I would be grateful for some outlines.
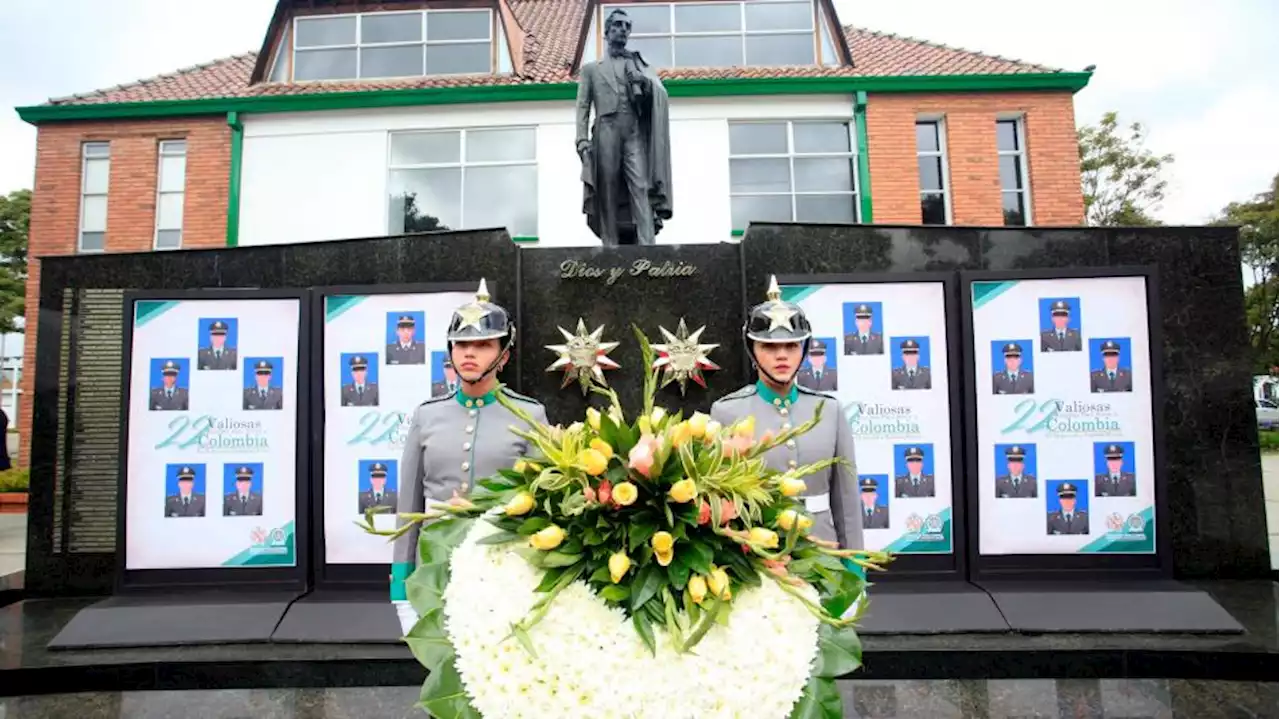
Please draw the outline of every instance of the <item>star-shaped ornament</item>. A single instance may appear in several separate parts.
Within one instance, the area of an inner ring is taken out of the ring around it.
[[[587,333],[584,320],[580,318],[577,324],[576,333],[571,333],[561,327],[557,327],[566,340],[563,344],[547,345],[546,348],[558,354],[558,359],[546,369],[550,372],[559,370],[565,372],[561,388],[566,387],[576,379],[580,385],[583,395],[589,393],[592,380],[604,385],[608,385],[603,370],[620,368],[618,364],[608,357],[607,353],[618,347],[620,343],[602,341],[604,325],[599,326],[595,331]]]
[[[653,369],[663,369],[663,388],[674,381],[679,383],[682,396],[685,392],[687,381],[691,379],[704,388],[707,386],[702,371],[719,370],[719,366],[707,358],[708,353],[716,348],[719,344],[700,344],[699,339],[705,329],[705,325],[693,332],[689,332],[684,318],[681,317],[675,334],[660,326],[660,330],[666,342],[652,344],[652,349],[658,353],[658,357],[653,364]]]
[[[789,308],[781,301],[781,292],[775,276],[771,276],[770,285],[766,294],[770,307],[763,311],[764,315],[770,319],[769,331],[782,328],[789,332],[795,330],[791,320],[798,312]]]
[[[483,318],[490,314],[490,310],[486,309],[482,303],[487,303],[490,298],[486,281],[482,278],[474,300],[470,303],[461,307],[457,311],[460,321],[457,331],[473,326],[479,332],[485,329],[480,325]]]

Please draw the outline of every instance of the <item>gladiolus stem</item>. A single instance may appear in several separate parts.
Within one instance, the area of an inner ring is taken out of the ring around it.
[[[723,600],[719,596],[715,596],[709,608],[704,608],[703,614],[693,628],[680,650],[681,653],[686,653],[692,650],[704,637],[714,624]]]
[[[837,628],[842,628],[854,623],[860,614],[845,619],[833,617],[822,607],[813,602],[787,581],[771,573],[763,573],[786,592],[802,602],[812,615],[824,623]]]

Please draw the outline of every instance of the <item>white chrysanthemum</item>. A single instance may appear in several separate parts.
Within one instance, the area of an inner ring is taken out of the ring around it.
[[[817,649],[818,621],[802,604],[766,579],[758,589],[737,589],[728,627],[714,625],[690,655],[675,653],[665,632],[656,627],[657,655],[652,657],[622,611],[610,608],[582,582],[575,582],[556,596],[544,618],[528,633],[539,656],[530,657],[510,634],[511,626],[525,617],[538,598],[534,591],[542,575],[507,545],[480,545],[475,542],[498,530],[485,521],[478,521],[451,558],[451,579],[444,595],[445,629],[457,653],[456,665],[475,708],[486,717],[536,718],[645,719],[786,717],[805,687]]]

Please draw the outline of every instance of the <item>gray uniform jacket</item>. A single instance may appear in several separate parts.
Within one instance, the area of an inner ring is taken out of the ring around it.
[[[748,416],[755,416],[757,437],[772,429],[775,434],[811,419],[818,405],[823,405],[823,414],[818,427],[792,441],[793,445],[776,447],[764,456],[769,468],[781,471],[834,457],[843,459],[848,464],[830,467],[802,479],[807,483],[806,504],[821,506],[824,496],[830,509],[820,511],[810,510],[814,518],[813,534],[819,538],[838,541],[843,548],[864,549],[861,504],[859,496],[852,431],[836,398],[797,385],[793,401],[786,398],[765,399],[756,385],[749,385],[718,400],[711,406],[711,418],[727,426]]]
[[[860,507],[860,511],[864,529],[889,529],[889,518],[885,507],[881,505],[876,505],[869,515],[864,506]]]
[[[993,374],[993,394],[1034,394],[1034,377],[1032,372],[1019,371],[1012,379],[1007,371],[1003,371]]]
[[[261,516],[263,512],[263,502],[260,494],[252,493],[246,495],[246,499],[242,501],[238,493],[224,495],[223,516]]]
[[[170,517],[201,517],[205,516],[206,499],[204,494],[191,494],[188,502],[184,503],[180,495],[173,495],[166,497],[165,516]]]
[[[238,357],[237,350],[233,348],[225,348],[217,355],[212,348],[199,348],[196,367],[201,370],[233,370],[237,369]]]
[[[244,390],[243,403],[243,410],[276,410],[283,409],[283,396],[280,388],[268,387],[264,395],[257,387]]]
[[[175,387],[172,392],[172,396],[166,395],[164,388],[155,388],[150,391],[150,408],[154,410],[171,411],[169,410],[184,411],[189,410],[189,398],[188,389]]]
[[[1009,474],[998,476],[995,483],[996,498],[1036,498],[1038,494],[1036,479],[1034,475],[1024,474],[1019,477],[1016,487]]]
[[[468,490],[479,480],[495,475],[499,469],[510,469],[518,459],[529,454],[528,441],[510,432],[509,427],[527,429],[525,423],[490,396],[475,401],[457,392],[428,400],[413,410],[401,460],[397,513],[421,513],[429,501],[446,501],[466,483]],[[394,541],[393,563],[417,563],[418,527]],[[508,398],[522,404],[536,422],[547,423],[545,408],[537,400],[503,389]]]
[[[1102,497],[1114,496],[1125,497],[1136,496],[1136,481],[1133,473],[1123,472],[1114,480],[1110,474],[1100,474],[1095,476],[1095,496]]]
[[[819,376],[814,369],[807,367],[801,369],[797,374],[796,382],[807,388],[821,392],[836,391],[838,387],[837,371],[830,367],[825,368]]]
[[[407,348],[395,343],[386,346],[386,365],[426,364],[425,346],[417,343],[410,344]]]
[[[1041,351],[1047,352],[1060,351],[1082,351],[1082,339],[1078,331],[1073,329],[1066,329],[1060,339],[1056,331],[1041,332]]]
[[[378,406],[379,400],[378,385],[374,383],[366,383],[363,387],[363,391],[358,391],[356,385],[350,384],[341,387],[341,406]]]
[[[360,514],[363,514],[368,508],[380,506],[389,507],[396,507],[398,504],[398,492],[389,490],[383,492],[380,496],[376,496],[372,491],[365,491],[360,493],[358,499],[358,509]]]
[[[891,374],[891,388],[895,390],[924,389],[931,389],[931,370],[927,367],[917,367],[913,373],[909,373],[906,368],[895,368]]]
[[[895,497],[902,498],[919,498],[926,497],[930,498],[935,496],[935,479],[933,474],[922,474],[913,481],[910,475],[900,475],[895,477]]]
[[[1110,378],[1105,370],[1096,371],[1091,373],[1091,392],[1131,392],[1133,388],[1133,381],[1131,371],[1120,368],[1116,370],[1114,379]]]
[[[845,334],[844,341],[844,355],[876,355],[883,354],[883,340],[882,335],[875,333],[869,333],[865,342],[858,333]]]
[[[1083,511],[1072,512],[1069,522],[1062,512],[1060,511],[1047,514],[1047,534],[1063,534],[1085,535],[1089,534],[1089,525],[1087,512]]]

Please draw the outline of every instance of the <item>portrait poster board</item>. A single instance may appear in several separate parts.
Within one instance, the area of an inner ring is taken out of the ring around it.
[[[125,301],[125,448],[121,481],[122,567],[125,585],[133,575],[151,583],[159,570],[190,570],[190,579],[208,579],[236,571],[234,582],[246,579],[247,570],[283,570],[258,574],[267,578],[303,577],[306,537],[305,506],[305,443],[298,437],[307,409],[300,349],[307,344],[305,301],[300,293],[210,290],[181,293],[129,293]]]
[[[1155,297],[1150,276],[1139,270],[1120,275],[1061,277],[1048,273],[1015,277],[993,273],[966,273],[965,286],[972,365],[973,421],[976,449],[971,460],[978,518],[976,544],[979,557],[1066,555],[1146,555],[1149,564],[1158,550],[1157,539],[1159,435],[1153,413],[1159,366],[1153,359],[1152,307]]]
[[[401,485],[410,479],[398,474],[411,413],[430,397],[450,393],[458,380],[445,365],[447,329],[453,310],[474,298],[474,283],[411,288],[327,288],[317,293],[323,319],[321,366],[314,369],[323,380],[321,405],[324,409],[321,467],[323,471],[319,518],[323,530],[322,579],[337,581],[385,581],[393,549],[386,537],[369,534],[355,523],[362,520],[365,507],[386,507],[375,516],[375,527],[394,530],[396,506]]]
[[[906,276],[784,278],[783,296],[804,308],[816,342],[798,374],[798,383],[834,395],[840,400],[854,443],[866,548],[904,555],[934,555],[920,564],[936,571],[954,567],[957,534],[954,484],[958,476],[953,437],[960,424],[953,416],[956,389],[951,378],[953,362],[949,318],[956,316],[953,277],[922,273]],[[813,349],[825,350],[825,357],[815,356]],[[900,567],[910,570],[914,557]]]

